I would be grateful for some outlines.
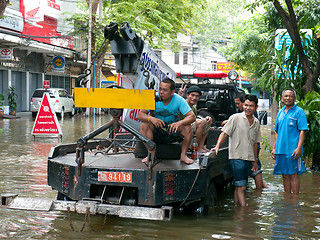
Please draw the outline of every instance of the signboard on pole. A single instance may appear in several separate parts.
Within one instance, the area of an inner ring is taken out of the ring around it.
[[[57,72],[64,73],[65,71],[65,58],[60,56],[55,56],[52,61],[52,70],[53,72]]]
[[[49,95],[48,93],[44,93],[40,108],[37,115],[32,131],[32,135],[44,135],[42,136],[49,135],[55,135],[62,136],[62,132],[58,121],[55,113],[53,109],[49,100]]]

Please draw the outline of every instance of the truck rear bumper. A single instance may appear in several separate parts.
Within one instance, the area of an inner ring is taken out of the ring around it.
[[[161,208],[145,207],[135,206],[119,205],[103,204],[98,202],[81,200],[82,201],[65,201],[45,199],[26,198],[20,197],[16,194],[1,194],[1,206],[10,209],[28,210],[41,211],[67,211],[85,214],[89,211],[91,215],[102,214],[113,215],[124,218],[130,218],[151,220],[170,221],[172,217],[173,212],[172,207],[168,206],[162,206]]]

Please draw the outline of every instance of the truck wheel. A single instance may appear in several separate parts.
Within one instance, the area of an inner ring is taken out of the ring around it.
[[[215,207],[217,204],[217,195],[216,188],[214,182],[211,181],[209,184],[206,197],[205,197],[203,201],[204,205],[204,213],[208,213],[209,208],[211,207]]]
[[[211,126],[215,126],[216,124],[215,118],[214,117],[210,112],[205,110],[201,110],[198,114],[200,116],[204,118],[204,117],[208,116],[212,118],[212,122]]]
[[[57,195],[57,200],[66,201],[72,200],[71,199],[62,193],[60,192],[58,192]]]
[[[35,118],[36,118],[37,114],[37,112],[32,112],[32,117]]]

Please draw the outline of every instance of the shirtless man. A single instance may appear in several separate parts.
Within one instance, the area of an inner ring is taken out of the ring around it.
[[[156,143],[169,143],[181,140],[181,153],[180,160],[187,164],[192,164],[193,160],[187,157],[187,151],[192,139],[192,134],[191,125],[196,119],[195,115],[185,100],[177,94],[175,92],[175,82],[168,78],[161,81],[159,88],[159,93],[161,101],[156,102],[156,106],[152,116],[148,110],[140,110],[137,118],[141,121],[140,132],[146,137],[152,140]],[[186,117],[179,121],[179,113],[181,113]],[[153,158],[155,151],[150,152]],[[141,161],[146,162],[148,158],[146,158]],[[180,133],[183,137],[183,141],[180,135]]]

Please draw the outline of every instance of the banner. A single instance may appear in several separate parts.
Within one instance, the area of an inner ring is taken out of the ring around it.
[[[153,89],[157,91],[159,90],[159,85],[161,81],[166,78],[169,78],[175,81],[176,79],[176,72],[171,69],[166,63],[162,61],[148,45],[144,43],[144,47],[141,56],[142,67],[140,64],[138,70],[138,75],[137,79],[135,83],[134,89]],[[139,131],[141,122],[138,119],[139,109],[126,109],[123,114],[124,118],[124,121]]]

